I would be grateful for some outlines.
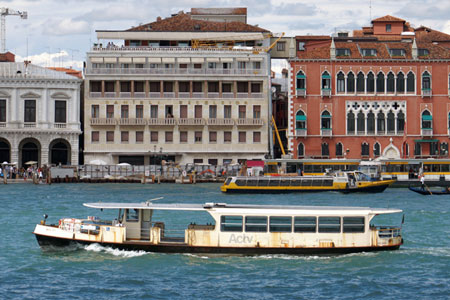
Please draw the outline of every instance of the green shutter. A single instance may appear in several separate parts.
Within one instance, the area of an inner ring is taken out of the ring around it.
[[[322,77],[322,79],[331,79],[331,76],[327,74],[323,74]]]
[[[422,118],[422,120],[427,121],[432,121],[432,116],[430,115],[423,115]]]
[[[296,117],[296,121],[306,121],[306,116],[304,115],[297,115]]]

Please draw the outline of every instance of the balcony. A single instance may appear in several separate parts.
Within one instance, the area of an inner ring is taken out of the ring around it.
[[[144,98],[146,97],[146,93],[144,92],[134,92],[134,97],[137,98]]]
[[[164,98],[175,98],[175,92],[164,92],[163,95]]]
[[[250,98],[255,98],[259,99],[263,98],[263,93],[251,93],[249,97]]]
[[[130,125],[141,126],[145,126],[147,123],[145,119],[141,118],[120,118],[119,121],[119,125]]]
[[[23,124],[23,128],[36,128],[36,122],[24,122]]]
[[[258,118],[240,118],[236,120],[236,125],[241,126],[260,126],[264,125],[264,121],[262,119]]]
[[[116,98],[116,94],[117,96],[116,92],[104,92],[104,97],[107,98]]]
[[[178,94],[178,98],[187,99],[185,98],[190,98],[190,92],[179,92]]]
[[[0,122],[0,127],[6,127],[6,122]]]
[[[225,69],[185,68],[87,68],[86,73],[88,75],[104,75],[123,74],[123,75],[158,74],[165,75],[163,74],[178,75],[237,75],[266,75],[266,69]]]
[[[120,98],[131,98],[131,92],[120,92],[119,95]]]
[[[326,88],[322,88],[321,91],[321,96],[324,97],[331,97],[331,89]]]
[[[149,92],[149,98],[161,98],[161,93],[159,92]]]
[[[65,123],[55,123],[54,122],[53,127],[58,129],[62,129],[66,128],[67,124]]]
[[[173,126],[176,124],[176,120],[173,118],[149,118],[151,119],[147,119],[147,124],[151,126]]]
[[[222,98],[228,98],[232,99],[235,98],[234,93],[232,92],[223,92],[222,94]]]
[[[217,92],[208,92],[207,94],[207,98],[212,99],[219,98],[220,96],[221,95]]]
[[[209,118],[211,119],[207,119],[207,125],[210,126],[233,126],[234,124],[234,120],[230,118],[219,119],[217,118]]]
[[[306,137],[307,135],[307,129],[305,128],[297,128],[295,131],[295,136],[298,137]]]
[[[109,126],[112,125],[116,125],[116,119],[112,118],[91,118],[90,121],[90,125],[96,125],[94,126],[105,125]]]
[[[193,92],[192,94],[192,98],[202,98],[200,99],[204,98],[204,93],[202,92]]]
[[[176,122],[181,126],[204,126],[205,124],[205,120],[202,118],[181,118]]]
[[[429,88],[422,88],[422,98],[427,97],[429,97],[429,99],[432,95],[432,90]]]
[[[100,92],[90,92],[89,94],[90,98],[100,98],[102,97],[102,93]]]
[[[296,96],[301,97],[306,97],[306,89],[296,89]]]
[[[249,98],[249,94],[247,92],[245,93],[239,93],[239,92],[236,94],[236,98],[242,99]]]
[[[321,136],[324,137],[332,137],[332,129],[330,128],[322,128],[321,131]]]
[[[421,131],[421,136],[425,137],[429,137],[433,136],[433,129],[431,128],[422,128]]]

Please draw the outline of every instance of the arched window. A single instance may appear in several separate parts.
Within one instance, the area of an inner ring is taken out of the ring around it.
[[[448,143],[446,142],[444,142],[440,144],[440,154],[441,156],[445,156],[447,157],[449,152],[448,151]],[[448,169],[448,166],[447,167]]]
[[[296,89],[298,90],[302,90],[306,89],[306,77],[303,71],[299,71],[296,76],[296,82],[297,84]]]
[[[367,87],[367,91],[368,93],[372,93],[375,92],[375,77],[371,71],[368,75],[367,73],[367,81],[366,85]]]
[[[405,78],[403,73],[401,72],[397,74],[397,92],[400,93],[404,93],[405,91]]]
[[[422,89],[423,91],[427,91],[431,90],[431,75],[426,70],[422,75]]]
[[[304,149],[304,145],[303,143],[299,143],[298,146],[297,157],[300,158],[304,157],[305,155]]]
[[[343,155],[343,147],[342,143],[338,142],[335,147],[336,147],[336,157],[342,157]]]
[[[361,156],[366,157],[370,156],[369,155],[369,144],[365,142],[361,144]]]
[[[321,155],[323,156],[327,156],[328,158],[329,154],[329,148],[328,143],[322,143],[321,148]]]
[[[365,82],[364,74],[361,72],[359,72],[357,76],[357,92],[360,93],[364,93],[365,89],[365,87],[364,80]]]
[[[392,93],[395,92],[395,81],[394,74],[392,72],[389,72],[388,76],[387,74],[387,88],[386,88],[388,93]]]
[[[405,129],[405,114],[401,110],[397,115],[397,133],[403,133]]]
[[[431,113],[427,110],[424,110],[422,114],[422,129],[432,129],[432,117]]]
[[[339,72],[337,76],[337,92],[342,93],[346,92],[345,91],[345,76],[343,72]]]
[[[404,145],[404,155],[405,157],[409,157],[409,144],[405,142]]]
[[[357,116],[357,130],[358,134],[364,134],[365,132],[365,116],[363,112],[361,111],[360,111]]]
[[[331,90],[331,78],[330,74],[326,71],[322,73],[322,84],[321,86],[323,90]]]
[[[330,113],[326,110],[322,113],[321,118],[321,129],[331,129],[331,117]]]
[[[380,156],[380,145],[377,141],[374,145],[373,152],[375,157]]]
[[[367,133],[372,134],[375,132],[375,114],[371,111],[370,111],[367,116]]]
[[[307,121],[305,113],[301,110],[299,110],[296,115],[296,130],[306,130],[306,121]]]
[[[414,93],[415,91],[415,77],[414,73],[410,72],[409,72],[407,76],[407,92]]]
[[[385,77],[383,73],[381,71],[377,76],[377,80],[376,85],[377,85],[376,89],[377,93],[384,93],[385,91]]]
[[[422,152],[421,142],[420,144],[420,142],[416,142],[415,144],[414,151],[414,155],[416,156],[420,156]]]
[[[387,115],[387,129],[388,133],[395,133],[395,116],[393,112],[391,111],[389,111]]]
[[[349,72],[347,76],[347,91],[348,93],[352,93],[355,92],[355,77],[353,73],[351,72]]]
[[[377,130],[378,134],[385,134],[385,116],[383,112],[379,112],[377,115]]]
[[[347,113],[347,134],[354,134],[355,130],[355,116],[353,112],[351,111]]]

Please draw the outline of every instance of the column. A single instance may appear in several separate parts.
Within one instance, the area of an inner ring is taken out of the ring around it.
[[[115,88],[116,98],[119,98],[120,96],[120,81],[118,80],[116,80],[115,84]]]
[[[347,94],[347,82],[348,78],[347,75],[344,75],[344,93]]]
[[[134,86],[135,82],[133,79],[131,82],[131,88],[130,86],[131,90],[131,97],[134,97],[134,90],[135,92]]]
[[[149,81],[147,80],[145,80],[144,87],[145,97],[148,98],[149,96],[149,89],[150,91]]]
[[[105,89],[105,82],[103,79],[101,82],[101,96],[104,97]]]

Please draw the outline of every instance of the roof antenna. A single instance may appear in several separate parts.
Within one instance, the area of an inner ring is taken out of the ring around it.
[[[369,21],[369,25],[371,21],[372,20],[372,16],[371,12],[372,8],[371,4],[371,0],[369,0],[369,19],[370,17]]]

